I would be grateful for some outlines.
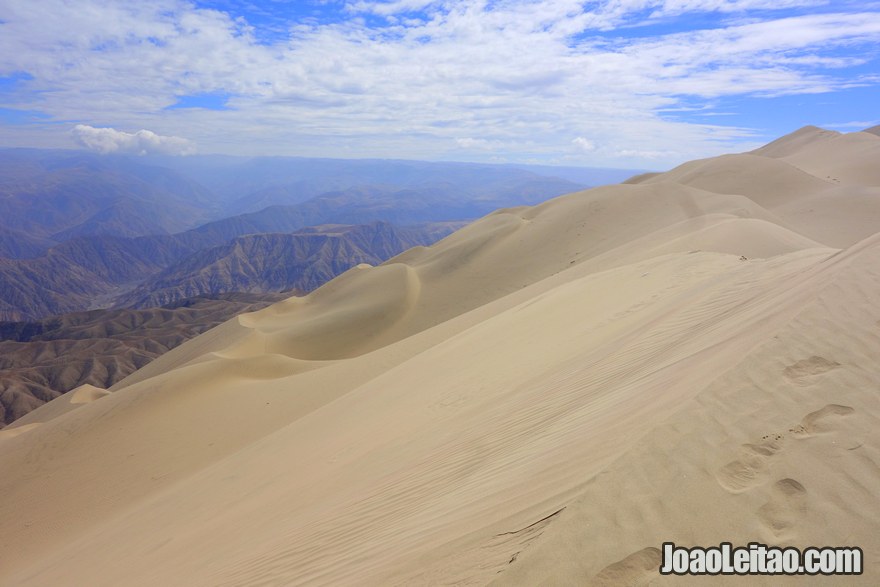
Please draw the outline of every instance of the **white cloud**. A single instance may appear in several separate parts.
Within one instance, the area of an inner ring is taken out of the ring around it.
[[[148,130],[140,130],[134,133],[129,133],[109,128],[97,128],[86,125],[76,125],[70,133],[77,144],[90,150],[103,154],[133,154],[140,155],[153,154],[186,155],[195,153],[195,147],[192,142],[182,138],[173,136],[162,136]]]
[[[661,164],[753,146],[749,129],[683,122],[672,113],[677,107],[733,96],[762,96],[833,91],[854,85],[879,82],[869,76],[836,75],[837,70],[873,60],[873,51],[858,51],[880,44],[880,11],[847,12],[842,4],[813,0],[531,0],[409,0],[336,2],[343,20],[291,22],[290,38],[261,42],[247,24],[223,12],[199,8],[185,0],[145,0],[135,3],[109,3],[97,0],[7,0],[0,4],[0,75],[25,71],[34,77],[4,99],[4,107],[43,111],[55,121],[75,120],[97,127],[170,129],[197,142],[202,151],[330,156],[343,151],[351,156],[453,158],[463,150],[516,160],[576,157],[589,164],[620,163],[618,153],[630,153],[635,167],[650,157]],[[715,12],[712,27],[685,32],[640,37],[640,26],[694,12]],[[182,96],[213,92],[229,94],[228,111],[166,109]],[[812,6],[826,4],[825,12],[786,17],[775,8]],[[44,124],[45,137],[60,135],[58,124]]]
[[[392,15],[396,14],[420,11],[433,4],[439,4],[438,0],[396,0],[380,2],[360,0],[349,5],[348,9],[353,12],[369,12],[381,15]]]
[[[572,140],[572,145],[573,144],[581,150],[587,152],[596,150],[596,145],[591,141],[583,137],[577,137]]]
[[[661,159],[665,157],[668,157],[669,153],[664,151],[629,149],[623,149],[615,152],[614,155],[621,158],[635,158],[653,160]]]
[[[500,146],[484,139],[478,139],[467,137],[462,138],[456,138],[456,144],[460,147],[466,149],[471,149],[489,151],[494,149]]]
[[[826,123],[822,125],[822,128],[855,130],[864,130],[879,125],[880,121],[876,120],[868,120],[866,121],[853,121],[838,123]]]

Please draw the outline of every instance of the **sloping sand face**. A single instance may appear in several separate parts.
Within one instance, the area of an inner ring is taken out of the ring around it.
[[[857,545],[865,549],[866,573],[858,577],[766,577],[764,584],[783,585],[819,584],[871,585],[877,582],[877,565],[879,514],[874,494],[880,484],[878,422],[880,372],[874,359],[880,342],[880,240],[875,238],[867,247],[817,265],[829,274],[816,273],[792,291],[793,297],[812,289],[807,301],[797,299],[797,314],[772,336],[739,357],[739,363],[712,382],[607,469],[561,514],[538,547],[523,553],[521,563],[499,577],[497,584],[635,584],[678,585],[682,577],[660,577],[656,563],[645,567],[630,564],[638,556],[659,560],[659,551],[648,551],[666,540],[685,545],[746,544],[751,541],[804,548],[811,545]],[[714,577],[712,584],[761,583],[760,578]],[[594,553],[589,557],[577,557],[578,552]]]
[[[662,542],[687,545],[748,544],[861,546],[867,570],[861,577],[823,577],[815,584],[878,584],[880,418],[880,236],[862,239],[880,205],[869,197],[874,173],[851,163],[869,164],[880,137],[869,132],[843,135],[807,128],[753,153],[701,161],[632,183],[568,195],[539,206],[498,211],[431,247],[411,250],[379,267],[358,267],[311,294],[245,315],[180,346],[114,387],[109,396],[83,389],[81,405],[44,410],[40,423],[0,439],[0,539],[3,551],[0,585],[483,585],[680,584],[657,573]],[[802,230],[809,208],[838,210],[830,229]],[[817,158],[824,145],[849,149],[853,159]],[[749,577],[749,584],[787,584],[778,577]],[[847,193],[860,198],[860,208],[846,205]],[[717,578],[713,582],[742,584],[743,578]],[[838,173],[840,185],[816,174]]]

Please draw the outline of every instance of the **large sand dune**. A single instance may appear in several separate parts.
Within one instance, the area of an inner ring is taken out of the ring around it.
[[[9,426],[0,437],[0,585],[676,585],[686,580],[657,573],[661,542],[861,546],[865,553],[866,574],[856,577],[791,578],[790,584],[876,585],[880,580],[880,432],[880,197],[876,163],[880,139],[873,131],[843,135],[809,127],[751,153],[692,162],[671,171],[489,215],[431,247],[411,249],[379,267],[357,267],[303,298],[293,298],[228,322],[176,348],[114,386],[108,395],[84,388],[63,405],[48,404],[38,422]],[[715,578],[711,584],[787,584],[780,577]]]

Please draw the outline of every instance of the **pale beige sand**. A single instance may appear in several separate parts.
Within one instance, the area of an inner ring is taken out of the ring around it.
[[[664,540],[685,544],[745,543],[859,545],[866,551],[866,575],[795,582],[875,585],[880,581],[880,467],[880,235],[874,216],[872,156],[880,137],[869,132],[843,135],[808,128],[753,153],[695,162],[666,173],[559,198],[538,207],[501,210],[430,247],[413,249],[378,267],[357,267],[313,293],[235,319],[171,351],[113,388],[113,393],[70,409],[51,407],[0,441],[0,585],[486,585],[679,584],[659,576],[657,550]],[[803,218],[811,206],[838,211],[829,228]],[[848,150],[852,159],[820,161],[821,145]],[[751,577],[731,584],[786,584],[777,578]],[[817,175],[833,169],[840,183]],[[83,401],[101,393],[83,389]]]
[[[85,384],[35,409],[0,431],[0,442],[5,438],[12,438],[38,427],[43,423],[59,417],[83,405],[109,395],[109,391],[101,389],[89,384]]]

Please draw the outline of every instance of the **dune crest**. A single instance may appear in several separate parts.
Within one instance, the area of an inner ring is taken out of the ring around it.
[[[873,498],[880,492],[880,414],[875,395],[880,386],[880,198],[874,199],[875,161],[880,137],[868,132],[843,134],[807,127],[753,152],[692,162],[667,172],[557,198],[539,206],[500,209],[431,246],[411,249],[377,267],[356,267],[305,297],[290,299],[236,318],[172,350],[114,386],[111,391],[78,389],[79,403],[0,443],[0,534],[4,549],[3,584],[372,585],[675,585],[657,572],[662,542],[687,545],[748,544],[861,546],[868,562],[880,558],[879,517]],[[822,578],[840,585],[876,584],[880,576],[869,564],[862,576]],[[749,577],[750,584],[797,584],[799,578]]]

